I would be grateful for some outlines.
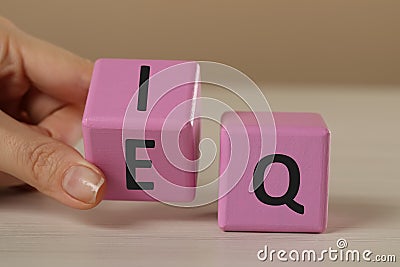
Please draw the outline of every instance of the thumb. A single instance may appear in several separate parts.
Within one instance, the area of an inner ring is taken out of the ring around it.
[[[84,160],[82,156],[73,148],[48,136],[42,134],[21,123],[16,121],[4,113],[0,111],[0,147],[2,151],[0,154],[0,170],[20,179],[34,187],[41,192],[57,200],[70,207],[81,209],[88,209],[94,207],[101,201],[104,190],[104,176],[100,170],[90,163]]]

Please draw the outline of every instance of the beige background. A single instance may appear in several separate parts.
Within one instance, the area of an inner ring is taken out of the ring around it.
[[[400,84],[400,1],[396,0],[276,0],[256,1],[252,0],[240,1],[213,0],[195,1],[170,1],[156,0],[144,1],[122,0],[0,0],[0,14],[9,18],[27,31],[71,50],[81,55],[92,59],[103,57],[210,60],[229,64],[243,71],[258,82],[285,83]]]

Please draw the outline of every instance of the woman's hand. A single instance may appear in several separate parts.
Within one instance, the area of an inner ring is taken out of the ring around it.
[[[104,177],[101,171],[82,157],[72,146],[79,140],[81,133],[81,117],[90,81],[92,69],[92,63],[64,50],[26,34],[5,19],[0,17],[0,186],[13,185],[24,182],[34,187],[43,193],[71,207],[82,209],[92,208],[100,202],[104,188]]]

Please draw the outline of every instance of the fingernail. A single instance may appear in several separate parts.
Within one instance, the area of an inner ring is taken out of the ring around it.
[[[91,204],[95,203],[97,194],[100,188],[104,183],[104,178],[97,173],[87,167],[81,166],[73,166],[67,170],[63,179],[62,184],[63,189],[71,196],[76,199],[86,203]]]

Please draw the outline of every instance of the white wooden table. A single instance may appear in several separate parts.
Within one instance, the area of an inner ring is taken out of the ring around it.
[[[380,266],[396,266],[400,261],[400,123],[400,88],[370,88],[343,86],[284,87],[271,85],[263,88],[274,111],[310,111],[322,113],[332,132],[332,140],[328,229],[325,234],[268,233],[224,233],[217,227],[216,203],[200,208],[176,208],[157,203],[121,202],[105,201],[93,210],[87,211],[72,210],[36,192],[17,192],[10,190],[0,190],[0,266],[202,266],[264,266],[278,264],[279,260],[260,262],[257,258],[257,251],[267,245],[271,249],[299,250],[312,249],[319,251],[331,247],[336,248],[336,240],[343,237],[348,241],[348,249],[370,249],[376,254],[396,254],[397,263],[387,263]],[[339,266],[350,266],[355,263],[335,263],[325,259],[325,264],[335,264]],[[208,175],[217,170],[213,167]],[[214,92],[204,92],[210,96]]]

